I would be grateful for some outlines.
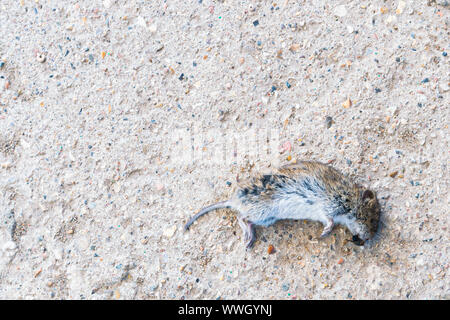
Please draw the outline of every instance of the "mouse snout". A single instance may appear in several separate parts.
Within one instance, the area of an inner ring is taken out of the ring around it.
[[[353,243],[359,246],[363,246],[365,242],[367,239],[364,240],[362,239],[357,235],[353,235],[352,240]]]

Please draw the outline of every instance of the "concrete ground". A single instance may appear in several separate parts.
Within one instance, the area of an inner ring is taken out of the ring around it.
[[[0,8],[0,299],[450,299],[449,193],[449,5],[445,0],[345,1],[211,1],[82,0],[78,1],[2,0]],[[283,221],[257,232],[258,240],[252,250],[246,250],[234,211],[220,210],[203,217],[186,233],[182,225],[201,207],[229,198],[239,179],[274,166],[309,158],[328,163],[376,191],[384,211],[378,237],[372,244],[361,248],[348,241],[351,233],[338,226],[327,239],[318,239],[323,227],[317,222]]]

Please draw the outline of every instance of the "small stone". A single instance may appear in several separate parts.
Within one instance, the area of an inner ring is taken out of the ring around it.
[[[258,20],[254,20],[256,21],[253,21],[253,24],[255,27],[259,25],[259,21]]]
[[[344,260],[343,258],[340,258],[337,263],[340,265],[341,264],[345,261]]]
[[[140,15],[137,19],[137,20],[136,24],[141,27],[145,28],[147,25],[145,19],[141,16]]]
[[[245,60],[242,56],[239,60],[239,63],[242,64],[246,61]]]
[[[42,271],[42,268],[41,268],[35,272],[34,275],[35,279],[38,275],[39,277],[39,275]]]
[[[296,43],[297,44],[292,44],[289,49],[291,51],[296,51],[300,48],[300,44]]]
[[[395,23],[397,21],[397,17],[393,15],[389,15],[386,20],[386,22],[388,25],[391,24]]]
[[[276,58],[277,57],[278,59],[282,59],[283,50],[281,49],[280,48],[277,52]]]
[[[340,5],[335,8],[334,14],[339,17],[343,17],[347,15],[347,10],[345,6],[344,5]]]
[[[392,172],[388,175],[392,178],[394,178],[396,175],[397,177],[398,171],[393,171],[395,172]]]
[[[168,238],[171,238],[174,234],[177,228],[176,225],[174,225],[170,227],[165,230],[164,229],[163,235]]]
[[[333,120],[331,116],[327,116],[325,120],[327,128],[330,128],[332,125],[334,121]]]
[[[39,53],[36,58],[38,62],[43,63],[46,61],[46,56],[44,54],[40,53]]]
[[[396,10],[396,14],[402,14],[406,5],[406,3],[404,1],[400,0]]]
[[[153,24],[149,26],[149,30],[151,33],[155,33],[157,30],[157,25],[155,24]]]
[[[349,97],[342,105],[344,108],[349,108],[352,104],[352,102]]]
[[[289,289],[289,285],[290,284],[286,283],[282,285],[282,290],[284,291],[288,291]]]
[[[268,254],[273,254],[275,251],[275,249],[273,245],[269,245],[267,250]]]
[[[2,164],[1,162],[1,167],[4,169],[8,169],[11,165],[11,163],[9,162],[3,162]]]
[[[388,9],[385,7],[381,7],[380,10],[381,13],[384,14],[388,12]]]

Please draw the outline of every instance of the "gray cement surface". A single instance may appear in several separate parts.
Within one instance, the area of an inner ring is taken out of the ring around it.
[[[449,299],[449,105],[449,7],[447,1],[408,0],[398,1],[149,1],[97,0],[87,1],[1,0],[0,11],[0,299]],[[258,240],[252,250],[246,250],[234,212],[219,210],[199,219],[187,233],[182,226],[199,208],[230,197],[238,179],[280,164],[310,159],[326,162],[377,191],[384,212],[377,240],[362,249],[348,242],[350,232],[338,226],[327,239],[318,239],[323,227],[316,222],[284,221],[257,231]],[[270,244],[276,251],[268,254]]]

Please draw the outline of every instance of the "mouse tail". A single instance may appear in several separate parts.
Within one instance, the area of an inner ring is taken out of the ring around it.
[[[204,208],[200,211],[187,222],[184,228],[187,231],[192,224],[194,222],[200,217],[211,211],[218,209],[227,208],[231,208],[229,201],[222,201],[224,202],[219,202],[212,205],[208,206]]]

